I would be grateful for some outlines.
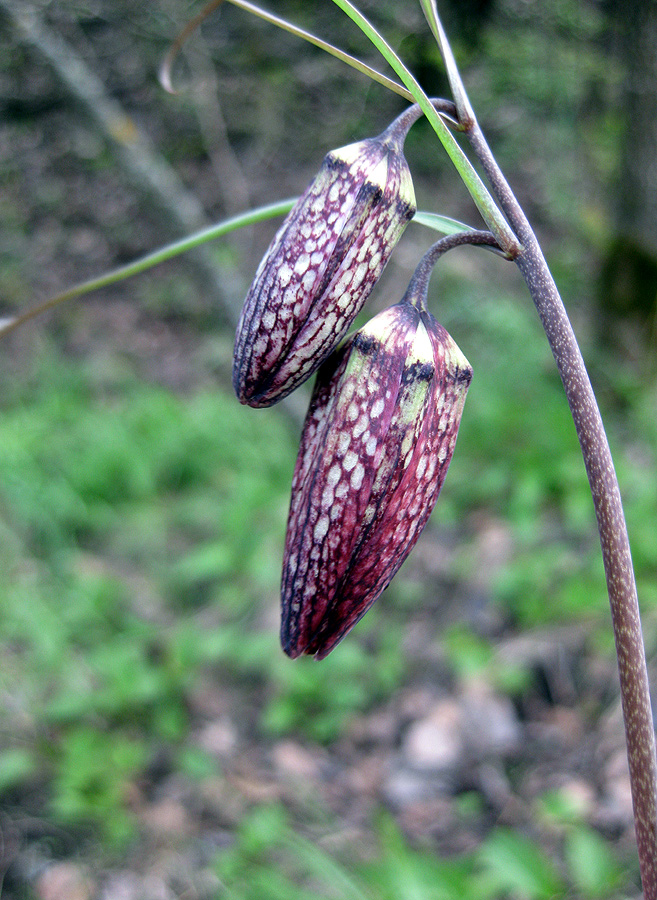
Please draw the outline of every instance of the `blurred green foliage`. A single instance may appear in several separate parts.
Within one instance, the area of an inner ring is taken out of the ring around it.
[[[596,900],[613,896],[622,873],[608,847],[597,834],[585,825],[576,825],[564,836],[566,868],[563,874],[554,861],[531,840],[503,828],[496,829],[475,851],[456,860],[440,860],[430,851],[410,849],[391,817],[384,815],[379,818],[375,847],[361,849],[360,860],[351,860],[348,868],[322,847],[320,842],[295,831],[282,806],[269,806],[254,810],[241,824],[233,846],[217,855],[216,868],[225,896],[242,900],[307,900],[311,898],[357,900],[492,900],[503,897],[518,900],[545,900],[564,895]]]
[[[399,577],[386,599],[325,662],[289,661],[279,649],[275,625],[281,548],[295,448],[294,430],[277,411],[246,410],[221,388],[176,394],[127,374],[93,377],[85,362],[67,361],[50,348],[22,384],[6,381],[0,430],[0,522],[2,530],[0,645],[5,662],[1,679],[6,735],[20,720],[22,736],[0,751],[0,791],[9,801],[17,790],[42,784],[48,795],[48,816],[71,827],[96,826],[107,848],[120,849],[136,838],[128,797],[163,746],[180,771],[201,779],[214,771],[212,759],[185,749],[190,727],[189,699],[205,672],[225,683],[249,684],[260,698],[257,725],[264,739],[294,734],[330,745],[354,716],[390,698],[410,674],[414,662],[404,657],[402,635],[407,619],[432,599]],[[535,322],[513,297],[447,278],[441,296],[442,316],[468,353],[476,372],[453,465],[434,520],[463,534],[463,548],[456,553],[454,577],[469,576],[468,519],[483,510],[506,521],[516,549],[495,578],[493,599],[504,615],[521,628],[585,620],[601,636],[608,632],[608,613],[585,475],[561,391]],[[463,878],[474,896],[550,897],[561,882],[534,842],[496,830],[464,869],[403,848],[418,884],[416,896],[461,896]],[[642,392],[625,411],[624,428],[633,430],[632,453],[618,453],[633,531],[650,535],[657,505],[650,449],[655,427]],[[531,672],[497,662],[490,641],[464,621],[442,635],[447,662],[458,678],[483,676],[512,697],[521,696],[531,683]],[[608,844],[581,825],[570,826],[562,844],[572,883],[583,897],[606,896],[607,869],[583,864],[580,843],[590,860],[609,851]],[[391,876],[376,878],[381,862],[353,876],[364,897],[393,897]],[[639,583],[654,584],[655,558],[651,540],[636,553]],[[237,840],[233,865],[254,868],[251,853]],[[280,895],[304,878],[282,871]],[[654,619],[654,597],[647,591],[643,612]],[[267,845],[262,880],[270,853],[289,852]],[[236,896],[258,896],[256,876],[251,891]],[[437,894],[429,884],[448,884]],[[402,862],[393,855],[390,870]]]
[[[398,642],[383,638],[372,655],[356,644],[320,669],[309,659],[292,666],[280,650],[275,628],[262,629],[260,618],[277,605],[281,547],[295,447],[290,427],[279,416],[246,410],[222,390],[178,397],[152,385],[127,379],[93,397],[85,368],[49,356],[36,380],[39,387],[18,389],[5,401],[0,426],[0,470],[8,474],[0,487],[2,542],[0,645],[7,662],[0,683],[3,698],[12,694],[14,713],[27,717],[37,738],[32,749],[8,748],[0,758],[0,791],[48,773],[52,815],[67,822],[96,822],[111,845],[132,836],[125,807],[127,785],[140,774],[160,744],[182,746],[188,734],[187,698],[208,665],[222,678],[258,683],[268,700],[262,711],[262,732],[274,735],[299,730],[324,743],[338,736],[346,716],[388,695],[398,683],[403,666]]]

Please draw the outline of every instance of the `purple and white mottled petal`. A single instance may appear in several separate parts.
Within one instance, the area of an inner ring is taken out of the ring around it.
[[[325,657],[380,596],[416,542],[437,500],[454,448],[472,369],[449,335],[432,316],[405,300],[376,317],[321,369],[304,429],[294,480],[283,571],[281,636],[285,652],[294,657],[304,653]]]
[[[254,406],[269,406],[285,397],[313,373],[343,337],[377,281],[393,249],[416,208],[411,176],[402,150],[404,133],[391,127],[378,138],[360,142],[328,154],[319,173],[281,227],[259,267],[242,312],[236,336],[232,383],[241,402]]]
[[[374,482],[379,473],[389,431],[398,410],[397,400],[404,375],[404,368],[416,334],[419,316],[408,306],[400,312],[398,306],[378,316],[355,336],[349,349],[349,358],[340,377],[325,381],[320,376],[306,422],[295,473],[285,550],[282,591],[282,642],[289,655],[296,656],[303,652],[308,641],[321,625],[338,584],[348,570],[371,499]]]
[[[319,631],[305,652],[324,658],[373,604],[388,585],[416,543],[437,501],[454,449],[472,370],[454,341],[433,317],[423,314],[434,350],[435,374],[418,434],[413,444],[412,457],[396,487],[388,495],[385,503],[380,505],[366,538],[360,546],[353,564],[336,594]]]

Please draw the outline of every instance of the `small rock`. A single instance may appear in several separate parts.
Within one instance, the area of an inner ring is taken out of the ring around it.
[[[561,744],[565,747],[574,747],[582,741],[586,733],[586,728],[583,721],[581,709],[558,705],[545,712],[546,724],[552,727]]]
[[[190,705],[196,716],[214,720],[221,719],[226,716],[229,708],[228,698],[225,691],[213,680],[203,676],[196,687],[191,693],[189,699]]]
[[[100,900],[143,900],[142,895],[142,881],[135,873],[125,871],[113,874],[107,880],[103,886],[100,896]]]
[[[282,774],[295,780],[317,781],[319,777],[319,761],[317,756],[307,750],[295,741],[280,741],[274,746],[272,755],[275,767]]]
[[[197,742],[200,747],[208,753],[219,758],[229,756],[234,752],[237,745],[237,732],[233,724],[228,718],[224,717],[209,723],[203,728],[198,737]]]
[[[521,728],[513,705],[508,698],[494,693],[487,685],[479,682],[470,682],[464,690],[462,709],[463,716],[462,721],[463,739],[468,751],[477,758],[509,754],[517,748],[521,738]]]
[[[175,900],[176,896],[163,877],[156,874],[150,873],[145,876],[142,883],[142,895],[140,900]]]
[[[359,756],[352,767],[347,771],[346,776],[348,787],[356,794],[373,797],[378,794],[384,778],[384,773],[386,766],[385,758],[380,755],[371,755],[367,756]]]
[[[579,817],[583,819],[587,819],[591,816],[595,809],[597,797],[595,789],[591,783],[580,778],[572,778],[565,781],[558,791],[566,800],[570,809]]]
[[[141,817],[145,825],[154,835],[168,840],[175,837],[182,837],[190,834],[193,828],[189,815],[183,805],[175,800],[167,798],[155,804],[144,807]]]
[[[355,718],[349,728],[349,735],[353,741],[360,743],[393,744],[397,736],[399,725],[399,716],[396,710],[377,710],[376,712],[366,716]]]
[[[426,716],[410,725],[403,742],[403,755],[408,767],[416,770],[445,771],[457,766],[462,754],[463,748],[460,731],[461,725],[461,711],[458,704],[453,699],[444,699],[435,704]]]
[[[93,882],[89,879],[82,868],[74,863],[66,862],[50,864],[39,877],[35,886],[35,892],[39,900],[90,900],[94,892]]]
[[[427,779],[418,773],[410,771],[404,767],[392,772],[386,782],[383,793],[387,802],[395,809],[403,809],[409,806],[422,801],[427,795]]]
[[[157,876],[149,875],[143,878],[129,871],[122,871],[112,875],[105,883],[100,894],[100,900],[174,900],[174,894],[167,886],[163,879]]]
[[[399,714],[401,718],[418,719],[424,717],[434,705],[436,701],[435,694],[426,688],[411,688],[404,691],[400,697],[399,708]]]

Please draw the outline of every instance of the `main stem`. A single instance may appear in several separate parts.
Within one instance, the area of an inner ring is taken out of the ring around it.
[[[523,246],[515,261],[527,284],[544,328],[562,380],[576,428],[594,501],[609,596],[618,662],[638,852],[645,900],[657,900],[657,770],[655,742],[646,663],[635,580],[626,525],[618,483],[608,442],[597,403],[576,338],[560,296],[532,228],[497,164],[476,121],[468,131],[468,137],[485,170],[495,194]]]

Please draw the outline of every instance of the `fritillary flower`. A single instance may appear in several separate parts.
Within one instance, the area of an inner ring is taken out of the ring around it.
[[[307,653],[323,659],[382,594],[416,542],[436,502],[453,453],[472,370],[450,335],[416,299],[410,288],[403,301],[380,314],[345,342],[320,369],[303,430],[293,481],[283,566],[281,639],[284,650],[291,658]]]
[[[418,107],[411,107],[378,137],[356,143],[328,153],[319,173],[284,221],[263,259],[245,301],[237,330],[233,367],[233,384],[240,402],[256,407],[270,406],[286,396],[314,372],[344,336],[383,271],[393,249],[417,209],[410,171],[403,153],[404,139],[412,123],[421,115]]]

